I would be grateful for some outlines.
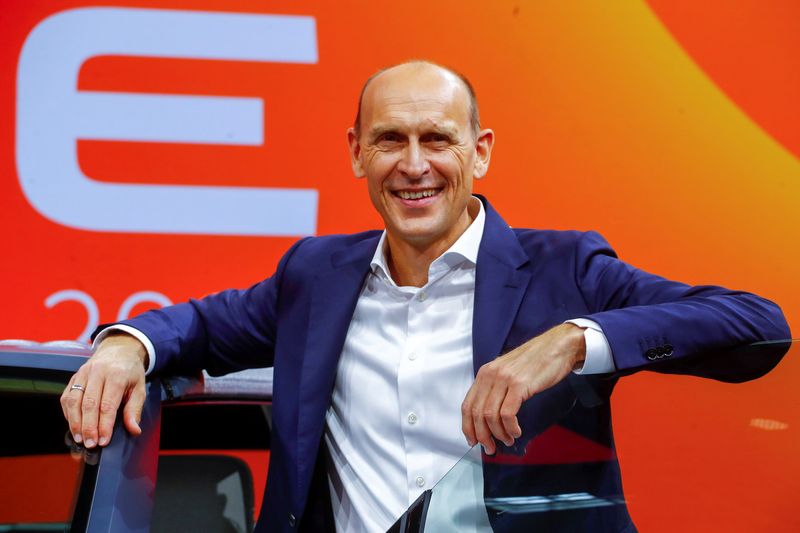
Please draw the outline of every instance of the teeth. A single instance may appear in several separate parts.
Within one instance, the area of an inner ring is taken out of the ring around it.
[[[398,191],[396,194],[403,199],[409,200],[418,199],[435,195],[438,191],[435,189],[431,189],[427,190],[410,192],[412,191]]]

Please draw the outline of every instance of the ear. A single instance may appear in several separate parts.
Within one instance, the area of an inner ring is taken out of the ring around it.
[[[484,129],[479,132],[476,142],[476,157],[473,177],[479,179],[486,175],[488,171],[492,149],[494,144],[495,136],[493,130],[489,129]]]
[[[361,161],[361,148],[358,136],[356,133],[355,128],[351,127],[347,129],[347,139],[351,161],[352,170],[356,178],[363,178],[365,174]]]

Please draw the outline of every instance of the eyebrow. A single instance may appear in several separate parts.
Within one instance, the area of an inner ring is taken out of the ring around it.
[[[387,133],[399,133],[398,129],[390,126],[379,125],[369,130],[368,138],[372,141],[376,140],[383,135]]]
[[[373,141],[387,133],[397,133],[402,135],[406,135],[396,127],[387,125],[380,125],[380,124],[369,130],[368,138]],[[423,136],[427,134],[434,133],[445,135],[452,139],[458,139],[458,133],[457,129],[450,125],[435,125],[422,133]]]
[[[442,125],[434,126],[429,130],[424,133],[425,134],[432,133],[441,134],[446,136],[452,139],[458,139],[458,129],[448,124],[444,124]]]

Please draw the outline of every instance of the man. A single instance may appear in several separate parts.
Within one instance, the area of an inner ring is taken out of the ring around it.
[[[732,381],[751,379],[768,371],[778,361],[740,358],[725,349],[754,341],[790,336],[778,307],[756,296],[715,287],[690,287],[641,272],[617,260],[609,246],[595,233],[511,230],[486,201],[472,196],[473,179],[486,175],[494,142],[493,130],[480,128],[477,104],[470,83],[452,71],[426,62],[410,62],[381,71],[365,83],[355,124],[347,133],[354,174],[365,179],[370,198],[385,223],[385,232],[302,239],[285,254],[272,277],[244,291],[226,291],[200,300],[145,314],[99,334],[95,355],[74,375],[61,400],[73,434],[88,447],[108,443],[118,405],[122,404],[126,430],[138,435],[146,372],[183,372],[205,368],[214,374],[274,363],[273,448],[261,529],[272,531],[335,529],[342,531],[382,531],[476,442],[491,456],[499,446],[517,447],[557,421],[613,449],[608,398],[618,375],[641,369],[688,373]],[[622,494],[617,464],[540,480],[541,495],[556,493],[552,487],[576,486],[596,495]],[[589,510],[576,522],[549,522],[546,527],[610,531],[633,527],[624,505]],[[486,490],[502,490],[502,475],[487,471]],[[495,515],[493,525],[513,530],[522,526]]]

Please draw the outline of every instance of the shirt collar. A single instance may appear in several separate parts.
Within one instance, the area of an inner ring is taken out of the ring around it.
[[[443,267],[452,268],[466,261],[476,266],[478,253],[483,233],[485,222],[485,210],[482,202],[477,197],[472,197],[472,201],[478,202],[479,210],[477,215],[470,225],[451,247],[431,263],[430,271],[437,270]],[[390,271],[386,262],[385,250],[387,246],[386,233],[384,229],[370,264],[371,269],[375,274],[382,273],[386,278],[391,279]]]

